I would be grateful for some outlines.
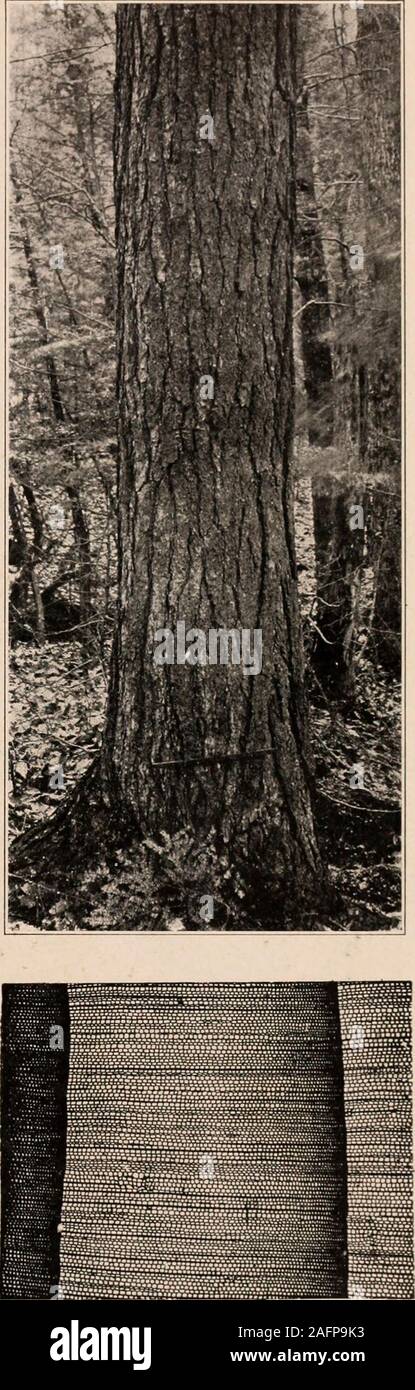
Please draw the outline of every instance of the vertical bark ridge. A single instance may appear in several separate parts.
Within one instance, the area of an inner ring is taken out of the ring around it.
[[[295,17],[292,7],[133,6],[118,9],[115,147],[115,188],[118,270],[119,544],[119,621],[113,660],[105,757],[119,799],[144,829],[191,827],[198,832],[213,826],[240,857],[267,859],[278,893],[300,894],[321,872],[309,802],[309,754],[303,696],[303,665],[296,586],[291,459],[293,430],[292,263],[295,214]],[[154,666],[155,633],[160,627],[174,630],[181,619],[188,627],[262,630],[263,671],[250,677],[237,665]],[[200,120],[209,111],[214,120],[213,142],[199,138]],[[215,396],[205,402],[200,396],[200,380],[212,376]],[[168,770],[151,765],[175,761]]]

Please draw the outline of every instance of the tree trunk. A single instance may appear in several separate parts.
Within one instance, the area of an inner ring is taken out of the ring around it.
[[[401,656],[401,582],[402,560],[401,483],[401,311],[400,254],[401,233],[400,176],[400,25],[399,6],[366,6],[359,13],[359,37],[361,41],[360,75],[366,136],[363,148],[366,184],[370,289],[378,317],[375,343],[369,342],[367,447],[368,465],[374,476],[369,543],[374,568],[375,586],[372,638],[376,655],[384,666],[399,675]],[[382,63],[384,67],[382,86],[378,82],[376,70]],[[384,355],[384,340],[388,341],[388,355]]]
[[[393,672],[395,676],[399,676],[401,669],[401,649],[402,643],[401,630],[402,520],[400,503],[395,491],[389,497],[388,506],[388,493],[383,499],[381,530],[375,575],[375,598],[372,633],[376,653],[384,668]]]
[[[92,575],[89,530],[83,507],[80,488],[71,482],[67,484],[65,490],[70,500],[79,568],[80,632],[83,639],[88,641],[91,612],[91,579]],[[27,272],[33,298],[34,309],[40,332],[43,345],[47,347],[49,343],[48,323],[36,266],[29,226],[26,217],[16,164],[12,160],[11,167],[11,177],[16,199],[21,227],[23,248]],[[55,424],[60,427],[65,425],[67,418],[56,361],[51,348],[46,358],[46,368],[50,393],[52,412]],[[76,460],[71,449],[71,463]]]
[[[358,592],[363,546],[363,530],[350,530],[350,505],[356,502],[356,491],[346,470],[346,442],[336,435],[337,458],[333,449],[335,430],[334,372],[331,347],[328,338],[331,328],[327,275],[315,193],[312,153],[307,112],[307,98],[305,93],[298,112],[299,130],[297,150],[297,200],[296,277],[303,302],[300,311],[301,339],[305,387],[308,409],[308,437],[310,445],[319,450],[311,476],[315,549],[316,595],[315,625],[311,649],[312,664],[325,695],[336,698],[351,698],[353,667],[355,598]],[[342,387],[337,383],[337,394]]]
[[[76,486],[68,485],[66,490],[70,499],[73,524],[78,563],[78,580],[80,623],[80,638],[87,645],[91,635],[91,594],[92,572],[89,527],[82,503],[80,489]]]
[[[295,270],[302,301],[300,314],[301,344],[304,369],[304,380],[308,409],[308,435],[310,445],[323,449],[332,445],[334,428],[333,371],[331,346],[328,340],[331,324],[327,276],[315,194],[313,164],[307,108],[307,96],[304,92],[298,108],[297,171],[297,213]]]
[[[41,552],[42,523],[32,489],[25,485],[23,489],[28,504],[33,530],[33,546],[29,545],[18,499],[14,486],[9,484],[9,511],[15,546],[15,553],[21,566],[21,572],[13,584],[10,593],[10,621],[11,635],[19,636],[33,632],[39,644],[43,642],[45,634],[45,615],[42,595],[37,573],[37,565]],[[34,612],[30,613],[28,599],[29,584],[31,589],[34,603]]]
[[[113,659],[105,754],[110,784],[142,830],[216,830],[237,855],[268,866],[280,893],[308,891],[320,873],[310,808],[308,753],[294,547],[291,455],[293,427],[292,270],[294,224],[295,16],[293,7],[156,7],[120,5],[117,15],[115,178],[118,261],[119,545],[119,616]],[[262,671],[248,676],[239,665],[155,665],[156,630],[175,629],[178,621],[199,629],[259,629],[262,634]],[[199,123],[209,110],[214,120],[213,142],[200,138]],[[214,399],[201,400],[201,381],[207,375],[213,379]]]

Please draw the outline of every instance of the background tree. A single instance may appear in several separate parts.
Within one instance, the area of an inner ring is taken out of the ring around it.
[[[375,593],[372,634],[376,655],[385,667],[399,673],[401,656],[401,576],[402,572],[401,469],[401,241],[400,159],[401,143],[400,69],[401,65],[400,18],[397,6],[366,7],[359,15],[359,67],[362,90],[362,116],[365,133],[363,145],[367,215],[370,291],[372,302],[376,307],[375,336],[366,333],[367,422],[366,427],[367,465],[375,478],[372,492],[371,547],[375,576]],[[383,82],[375,80],[381,73]]]
[[[339,396],[348,380],[344,375],[336,381],[336,357],[332,343],[332,316],[327,273],[314,184],[313,156],[308,115],[308,95],[306,85],[299,100],[298,119],[296,280],[303,300],[295,312],[300,318],[301,345],[308,420],[308,441],[313,453],[311,477],[316,574],[316,608],[311,654],[314,669],[325,693],[340,700],[350,700],[353,677],[355,602],[362,556],[363,528],[351,531],[351,508],[356,502],[356,483],[351,476],[350,449],[350,424],[347,402],[342,411],[338,410]]]
[[[112,71],[107,59],[113,52],[113,40],[102,32],[99,6],[68,6],[53,13],[47,6],[23,4],[14,18],[12,38],[13,112],[11,129],[12,265],[11,294],[11,475],[19,494],[23,526],[30,537],[33,519],[24,489],[30,486],[42,524],[42,544],[33,536],[38,559],[39,602],[35,611],[23,603],[23,586],[17,586],[11,606],[12,636],[52,636],[66,627],[83,639],[90,634],[97,604],[104,621],[108,614],[97,579],[97,564],[106,525],[114,473],[113,340],[113,221],[111,181]]]
[[[299,227],[299,281],[307,308],[300,309],[306,384],[313,416],[309,442],[315,446],[311,459],[317,579],[316,633],[312,647],[317,673],[327,692],[341,694],[344,680],[350,697],[361,619],[370,627],[373,653],[392,668],[399,669],[401,572],[399,495],[400,457],[400,18],[398,6],[369,6],[356,13],[345,3],[311,13],[301,8],[303,90],[300,104]],[[324,456],[318,450],[331,444],[325,400],[325,437],[318,438],[318,410],[309,395],[325,365],[330,375],[335,449]],[[350,529],[350,503],[364,506],[364,528]],[[367,614],[365,589],[370,581],[372,605]],[[333,171],[333,140],[338,151]],[[332,662],[326,639],[333,645]]]

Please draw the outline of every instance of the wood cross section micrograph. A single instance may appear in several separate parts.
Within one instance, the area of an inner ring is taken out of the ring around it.
[[[239,1299],[412,1299],[413,1295],[411,1124],[411,986],[406,982],[268,983],[9,985],[3,988],[2,1035],[2,1290],[4,1299],[124,1300]]]

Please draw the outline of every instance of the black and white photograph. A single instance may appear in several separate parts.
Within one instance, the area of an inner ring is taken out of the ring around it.
[[[413,1298],[411,1119],[411,985],[403,981],[339,983],[268,983],[8,985],[3,988],[2,1031],[2,1299],[76,1300],[290,1300],[307,1299],[404,1300]]]
[[[403,6],[399,3],[153,4],[13,0],[7,5],[8,155],[8,578],[9,932],[401,933],[401,700],[403,276],[402,123]],[[331,1143],[328,1121],[326,1161],[334,1183],[318,1264],[308,1281],[345,1282],[344,1131]],[[257,1257],[274,1298],[266,1235],[259,1255],[247,1216],[248,1253],[228,1278],[254,1288]],[[172,1267],[167,1244],[157,1272],[149,1250],[146,1277],[160,1286]],[[74,1206],[63,1240],[69,1281],[77,1230]],[[286,1284],[293,1290],[298,1272],[288,1259]],[[197,1263],[188,1275],[198,1297]],[[181,1297],[179,1263],[171,1276]],[[74,1199],[67,1171],[67,1213]]]

